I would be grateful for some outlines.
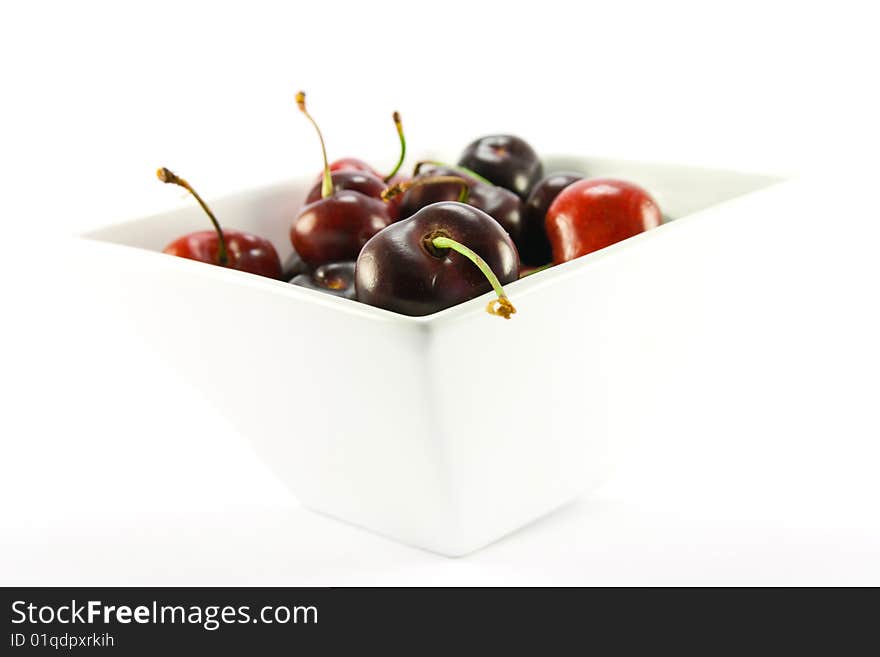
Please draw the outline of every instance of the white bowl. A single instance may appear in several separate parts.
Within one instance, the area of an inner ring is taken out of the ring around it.
[[[114,225],[88,234],[92,257],[106,258],[114,302],[131,327],[163,357],[185,371],[193,383],[227,416],[306,506],[412,545],[447,555],[461,555],[479,548],[524,525],[597,485],[606,473],[609,431],[605,421],[609,376],[647,376],[657,361],[618,357],[653,328],[644,321],[676,293],[669,283],[678,255],[700,246],[696,224],[711,222],[712,212],[681,218],[771,185],[777,180],[763,175],[561,156],[547,159],[546,171],[567,170],[629,179],[651,191],[670,222],[603,250],[505,286],[519,312],[508,322],[484,312],[491,293],[427,317],[412,318],[289,284],[162,254],[160,250],[176,236],[207,227],[207,220],[194,202],[174,211]],[[223,225],[270,237],[282,255],[289,253],[288,228],[315,176],[210,201]],[[717,230],[731,230],[723,221]]]

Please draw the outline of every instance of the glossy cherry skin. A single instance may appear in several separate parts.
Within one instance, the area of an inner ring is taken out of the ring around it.
[[[223,234],[226,242],[228,262],[222,266],[218,260],[219,248],[219,236],[215,230],[199,231],[182,236],[165,247],[164,253],[273,278],[279,280],[282,276],[282,268],[280,259],[274,246],[266,239],[249,233],[224,229]]]
[[[355,279],[355,261],[347,262],[328,263],[317,267],[311,274],[303,273],[293,278],[290,283],[337,296],[354,300],[356,299]]]
[[[282,273],[281,280],[289,281],[296,276],[300,274],[307,273],[309,269],[308,265],[304,262],[297,252],[294,249],[282,265]]]
[[[428,244],[432,238],[443,235],[453,239],[472,249],[488,263],[502,284],[517,280],[519,271],[518,253],[510,237],[500,224],[484,212],[472,206],[456,202],[441,202],[427,206],[408,218],[391,225],[368,241],[358,257],[355,276],[358,301],[410,316],[424,316],[452,306],[490,291],[491,285],[475,265],[464,256],[450,249],[437,250]]]
[[[381,200],[381,194],[390,183],[386,184],[382,179],[366,172],[354,170],[343,170],[331,174],[334,190],[353,190],[373,198]],[[321,199],[322,189],[322,181],[318,181],[312,188],[307,196],[305,203],[312,203]],[[392,222],[399,217],[399,201],[396,197],[387,203],[387,210]]]
[[[662,216],[659,207],[652,197],[641,187],[625,181],[607,178],[598,178],[574,182],[561,191],[546,213],[545,226],[552,249],[554,263],[565,262],[603,248],[661,224]]]
[[[533,186],[543,175],[542,163],[531,146],[520,138],[510,135],[490,135],[478,139],[469,144],[461,155],[458,164],[472,170],[490,181],[515,193],[525,200]]]
[[[292,245],[306,264],[313,268],[329,262],[352,261],[356,259],[362,247],[371,237],[391,223],[388,207],[384,202],[353,190],[334,190],[333,194],[304,206],[292,224],[290,233]]]
[[[522,231],[524,212],[522,202],[516,195],[505,188],[486,184],[453,168],[440,166],[422,167],[417,178],[426,178],[436,176],[452,176],[464,179],[468,183],[469,195],[467,203],[485,212],[495,219],[508,233],[518,246]],[[454,183],[439,183],[412,187],[402,195],[400,203],[400,217],[405,218],[411,216],[421,209],[433,203],[444,201],[454,201],[458,199],[461,191],[461,185]]]
[[[331,173],[341,171],[358,171],[370,174],[381,179],[383,176],[367,163],[361,159],[355,158],[342,158],[332,162],[329,166]],[[324,173],[320,173],[316,179],[320,181]]]
[[[380,198],[382,191],[387,187],[381,179],[370,173],[351,169],[331,173],[331,178],[334,190],[341,190],[346,189],[353,190],[374,198]],[[322,199],[322,177],[310,190],[305,201],[306,205]]]
[[[551,174],[545,177],[534,186],[526,201],[522,233],[522,239],[518,243],[521,261],[527,265],[539,266],[552,262],[552,252],[545,228],[545,220],[547,211],[554,200],[563,189],[574,182],[584,178],[581,174],[562,172]]]
[[[369,164],[364,161],[357,158],[341,158],[330,163],[329,167],[331,174],[343,172],[357,172],[370,175],[376,178],[382,179],[382,174],[373,169]],[[323,176],[323,171],[317,175],[315,180],[319,190]]]
[[[389,215],[391,216],[392,221],[398,221],[401,217],[401,207],[404,195],[399,194],[386,201],[388,208]],[[410,181],[412,177],[404,175],[398,174],[390,179],[386,184],[386,188],[396,184]]]

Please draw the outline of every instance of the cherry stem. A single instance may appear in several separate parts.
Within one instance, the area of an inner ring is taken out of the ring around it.
[[[470,188],[468,182],[463,178],[456,176],[428,176],[398,183],[389,187],[382,191],[381,198],[386,202],[412,188],[426,185],[450,183],[459,184],[461,188],[457,202],[466,203],[470,194]]]
[[[157,170],[157,176],[161,182],[177,185],[187,190],[197,201],[210,219],[217,233],[219,242],[218,255],[218,262],[222,267],[228,264],[228,252],[225,237],[218,221],[212,211],[200,196],[185,179],[181,178],[168,169],[163,167]]]
[[[473,262],[489,281],[493,288],[498,298],[490,302],[486,308],[488,313],[508,319],[517,311],[508,298],[500,282],[488,264],[482,257],[466,246],[448,237],[438,236],[431,239],[432,246],[437,249],[451,249],[466,257]]]
[[[313,125],[318,135],[322,151],[324,165],[322,183],[322,198],[326,198],[333,194],[334,190],[325,145],[321,131],[317,123],[307,110],[305,102],[305,92],[299,91],[296,95],[296,101],[300,110]]]
[[[492,182],[474,171],[465,167],[458,165],[453,165],[438,161],[428,160],[423,160],[416,163],[413,172],[413,177],[417,176],[423,166],[428,165],[453,169],[458,172],[474,178],[483,184],[494,185]]]
[[[401,119],[399,112],[395,111],[392,116],[398,135],[400,143],[400,154],[399,159],[392,171],[382,180],[387,183],[398,173],[398,172],[402,166],[406,155],[406,142]]]

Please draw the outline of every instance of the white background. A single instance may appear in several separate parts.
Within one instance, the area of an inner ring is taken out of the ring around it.
[[[877,22],[860,3],[737,2],[481,3],[445,1],[441,3],[25,3],[5,4],[0,15],[3,280],[0,470],[0,584],[880,584],[877,304],[878,147]],[[619,446],[619,470],[602,490],[467,558],[451,560],[414,550],[305,511],[253,456],[246,445],[177,374],[108,328],[107,311],[75,286],[75,269],[91,265],[68,257],[64,235],[178,204],[180,196],[155,182],[154,169],[165,164],[191,179],[209,197],[318,169],[314,136],[292,102],[301,87],[321,121],[332,157],[355,155],[384,164],[396,157],[390,110],[401,110],[413,150],[456,150],[481,133],[510,131],[526,136],[539,150],[711,165],[804,177],[804,196],[822,193],[822,211],[807,219],[794,212],[743,236],[756,245],[727,282],[733,304],[705,326],[706,359],[669,376],[688,407],[643,409],[628,428],[633,440]]]

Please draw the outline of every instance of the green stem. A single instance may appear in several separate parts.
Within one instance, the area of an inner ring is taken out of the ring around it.
[[[200,196],[185,179],[181,178],[168,169],[163,167],[157,170],[157,177],[163,182],[177,185],[185,189],[194,197],[210,219],[217,233],[219,242],[218,255],[218,263],[223,266],[227,265],[228,261],[228,252],[225,237],[218,221],[212,211]]]
[[[317,123],[307,111],[305,103],[305,92],[301,91],[296,94],[296,101],[300,110],[313,125],[318,135],[321,147],[324,165],[322,181],[322,198],[326,198],[333,194],[334,189],[325,145],[321,131]]]
[[[483,274],[489,281],[498,298],[498,302],[491,302],[487,307],[488,312],[501,316],[508,320],[516,310],[510,302],[500,282],[486,261],[475,252],[466,246],[448,237],[438,236],[431,239],[432,246],[437,249],[451,249],[469,259]],[[500,304],[496,309],[495,303]]]
[[[470,169],[459,165],[453,165],[438,161],[428,160],[424,160],[416,163],[413,173],[413,177],[417,176],[422,167],[426,165],[449,168],[474,178],[480,182],[489,185],[493,185],[493,183],[484,177]]]
[[[403,130],[401,118],[399,113],[395,111],[392,117],[399,137],[400,145],[400,154],[399,159],[392,171],[384,178],[384,182],[388,183],[398,172],[402,166],[406,155],[406,141]]]

